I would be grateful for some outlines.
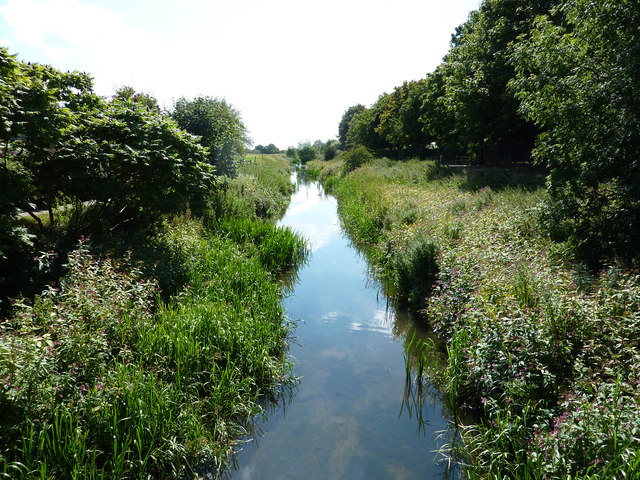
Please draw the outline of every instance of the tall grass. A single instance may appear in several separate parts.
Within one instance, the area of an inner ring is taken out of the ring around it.
[[[266,398],[278,402],[278,394],[296,383],[287,356],[287,341],[292,328],[281,307],[281,292],[275,281],[276,275],[303,261],[306,249],[303,239],[289,231],[256,219],[214,221],[209,226],[187,215],[171,218],[156,227],[143,266],[130,256],[99,258],[84,239],[69,256],[63,280],[32,300],[17,300],[13,316],[0,323],[0,478],[75,478],[79,479],[190,478],[207,474],[219,475],[233,459],[234,447],[251,426],[252,417],[263,412]],[[158,284],[144,274],[155,269],[161,272],[179,272],[179,279],[171,286],[172,295],[161,297]]]
[[[465,467],[466,478],[597,479],[637,477],[640,461],[640,275],[610,265],[594,276],[574,261],[563,244],[553,243],[541,233],[539,210],[545,196],[537,173],[501,170],[441,168],[429,162],[377,160],[342,176],[339,164],[312,163],[319,177],[331,180],[348,231],[365,246],[380,275],[387,278],[395,294],[421,282],[431,285],[428,293],[413,303],[428,324],[445,343],[447,367],[433,376],[459,408],[471,408],[482,417],[476,425],[462,429],[463,444],[451,447]],[[439,245],[433,253],[437,269],[413,279],[412,270],[403,266],[413,264],[416,243]]]

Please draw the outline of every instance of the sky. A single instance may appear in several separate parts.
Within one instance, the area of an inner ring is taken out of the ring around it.
[[[156,97],[164,108],[170,109],[177,98],[204,96],[224,98],[239,111],[255,145],[273,143],[281,150],[304,141],[336,139],[339,121],[347,108],[357,104],[372,105],[380,95],[407,81],[420,79],[435,69],[447,52],[454,28],[466,21],[471,10],[479,8],[479,0],[93,0],[0,0],[0,43],[21,60],[49,64],[60,70],[76,70],[88,73],[94,78],[95,92],[110,97],[118,87],[128,86]]]

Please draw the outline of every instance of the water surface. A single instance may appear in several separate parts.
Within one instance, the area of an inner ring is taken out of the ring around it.
[[[284,302],[290,318],[298,323],[290,350],[294,365],[294,374],[302,379],[290,401],[271,412],[266,420],[259,423],[259,433],[239,452],[237,469],[230,476],[239,479],[409,479],[446,477],[446,465],[436,462],[436,450],[444,443],[437,433],[448,429],[447,410],[435,397],[426,395],[418,413],[415,408],[416,397],[406,398],[407,379],[404,355],[403,339],[413,334],[415,327],[411,317],[390,309],[378,286],[370,277],[365,259],[352,245],[340,227],[335,198],[325,194],[318,183],[299,183],[286,215],[280,223],[294,228],[309,240],[312,252],[309,262],[299,271],[299,280],[290,296]]]

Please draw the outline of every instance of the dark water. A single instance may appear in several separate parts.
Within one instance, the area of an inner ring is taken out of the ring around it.
[[[366,261],[340,230],[335,198],[324,194],[318,183],[299,184],[288,210],[281,223],[297,230],[310,241],[312,254],[308,263],[299,273],[299,280],[285,303],[291,319],[298,322],[290,352],[294,362],[294,374],[302,379],[288,402],[271,412],[266,420],[260,423],[253,442],[247,443],[239,453],[237,469],[230,474],[233,479],[404,479],[449,478],[445,465],[435,452],[448,437],[448,410],[434,395],[425,394],[421,399],[414,394],[408,396],[403,340],[417,329],[409,315],[395,312],[387,307],[385,298],[368,274]]]

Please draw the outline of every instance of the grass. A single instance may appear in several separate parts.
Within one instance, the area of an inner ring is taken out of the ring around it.
[[[473,168],[459,169],[418,161],[396,162],[379,159],[346,174],[339,161],[310,163],[309,168],[337,195],[342,221],[356,242],[365,246],[379,276],[386,280],[388,293],[420,310],[425,321],[443,341],[448,355],[446,368],[430,373],[461,409],[473,409],[482,418],[476,425],[461,428],[464,443],[449,451],[465,464],[465,478],[599,479],[636,478],[640,471],[640,276],[610,264],[594,276],[573,260],[568,248],[547,238],[540,227],[539,207],[544,198],[543,178],[533,172]],[[429,262],[416,259],[434,257],[436,269]],[[432,245],[430,250],[416,245]]]
[[[187,215],[173,217],[154,227],[148,247],[135,249],[136,254],[115,256],[104,253],[109,250],[82,239],[67,257],[64,277],[35,298],[16,300],[13,312],[0,327],[0,478],[82,478],[109,479],[142,478],[195,478],[209,473],[218,476],[233,459],[234,447],[251,427],[252,418],[262,413],[266,400],[277,402],[279,393],[296,384],[287,355],[287,340],[294,326],[287,320],[280,302],[282,293],[275,280],[280,272],[296,267],[305,257],[305,242],[294,233],[258,219],[254,209],[239,219],[228,216],[204,221]],[[172,294],[161,296],[158,282],[147,273],[155,271],[163,274]],[[234,212],[227,204],[221,211]]]

